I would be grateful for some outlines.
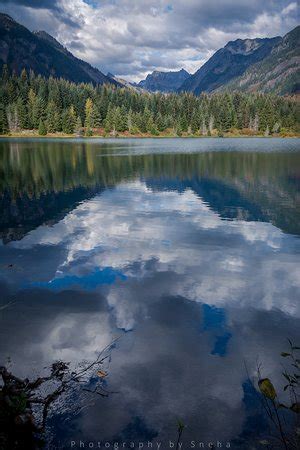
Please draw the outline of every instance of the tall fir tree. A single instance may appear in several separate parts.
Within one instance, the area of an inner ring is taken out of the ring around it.
[[[42,136],[45,136],[47,133],[47,129],[45,123],[41,118],[40,120],[38,130],[38,134]]]
[[[1,135],[6,134],[10,131],[9,130],[5,106],[3,103],[0,103],[0,133]]]
[[[93,129],[93,102],[91,98],[89,98],[91,97],[87,98],[85,105],[85,123],[84,121],[85,133],[88,137],[89,136],[93,134],[92,127]]]
[[[76,116],[75,111],[73,105],[71,105],[71,106],[63,111],[62,120],[62,129],[63,133],[69,134],[73,134],[75,129],[76,120]]]

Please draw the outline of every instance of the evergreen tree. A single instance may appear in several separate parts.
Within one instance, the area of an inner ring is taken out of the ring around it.
[[[139,128],[142,133],[146,133],[152,125],[153,121],[152,117],[151,112],[147,106],[146,106],[143,113],[143,116],[139,125]]]
[[[1,135],[6,134],[9,132],[8,121],[7,122],[7,117],[5,109],[5,107],[1,102],[0,105],[0,133]]]
[[[21,129],[27,129],[29,124],[28,123],[28,117],[27,110],[26,106],[21,97],[19,97],[16,104],[18,118],[19,120],[19,125]]]
[[[93,128],[97,128],[101,126],[101,116],[99,107],[95,104],[94,103],[92,107],[91,118],[91,127]]]
[[[121,132],[123,132],[127,130],[127,121],[126,112],[123,108],[117,107],[114,112],[114,119],[115,127],[116,131]]]
[[[269,136],[270,132],[268,124],[264,133],[265,136]]]
[[[28,125],[29,129],[35,128],[34,127],[35,123],[34,118],[34,114],[36,99],[36,95],[33,89],[31,87],[29,90],[28,97],[28,101],[27,105],[28,109]]]
[[[92,135],[93,119],[93,102],[91,98],[87,98],[85,105],[85,124],[84,122],[85,129],[85,134],[88,136]]]
[[[272,132],[272,133],[276,133],[275,134],[279,132],[280,130],[280,122],[276,122],[273,127]]]
[[[75,127],[75,131],[78,137],[79,136],[82,134],[82,122],[80,116],[78,116],[76,122]]]
[[[182,114],[182,115],[180,119],[180,128],[182,131],[183,132],[187,132],[188,128],[188,122],[187,118],[185,114]]]
[[[73,105],[71,105],[71,106],[63,111],[62,120],[62,131],[67,134],[73,134],[74,132],[76,122],[76,118],[75,111]]]
[[[207,134],[207,128],[206,123],[204,118],[202,121],[201,130],[201,134],[204,136],[208,135]]]
[[[127,128],[130,134],[131,133],[134,131],[133,116],[132,110],[130,109],[127,115]]]
[[[8,105],[6,113],[7,117],[8,127],[10,131],[15,132],[19,130],[20,129],[20,125],[19,120],[17,106],[14,102],[13,104]]]
[[[106,118],[105,123],[105,131],[108,132],[113,131],[115,134],[116,128],[115,115],[115,111],[111,104],[109,104]]]
[[[210,135],[212,134],[214,127],[214,125],[215,121],[213,116],[211,115],[209,119],[209,122],[208,127]]]
[[[159,132],[163,132],[166,128],[165,120],[164,119],[161,113],[159,112],[157,115],[156,119],[155,123],[156,121],[156,126]]]
[[[42,136],[46,135],[47,133],[47,131],[45,123],[41,118],[40,121],[38,129],[38,134]]]
[[[47,79],[41,76],[35,76],[31,70],[29,77],[24,69],[20,76],[9,74],[7,67],[3,66],[0,84],[0,102],[2,106],[0,130],[7,127],[13,132],[19,129],[38,129],[42,120],[50,133],[63,130],[69,134],[74,132],[78,115],[83,119],[86,134],[90,134],[94,128],[104,125],[106,132],[124,132],[128,130],[132,133],[147,132],[155,134],[169,128],[173,128],[175,135],[184,132],[210,134],[217,128],[221,134],[233,128],[250,128],[254,133],[263,135],[267,129],[273,133],[278,133],[282,127],[285,131],[299,132],[299,106],[295,98],[278,96],[270,94],[240,93],[223,93],[194,95],[185,93],[164,95],[160,93],[155,94],[139,93],[110,86],[95,86],[83,83],[77,84],[51,77]],[[5,105],[5,114],[2,112]]]
[[[6,83],[9,79],[9,73],[7,64],[4,64],[2,69],[1,80],[2,83]]]
[[[200,125],[200,123],[198,115],[196,110],[194,110],[192,115],[190,125],[191,133],[195,134],[196,133],[198,132]]]
[[[47,117],[46,121],[47,129],[49,133],[53,133],[56,131],[58,131],[57,120],[57,109],[55,104],[52,100],[48,103],[47,108]]]

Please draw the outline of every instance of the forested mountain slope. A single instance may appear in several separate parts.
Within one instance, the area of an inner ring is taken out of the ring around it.
[[[47,77],[52,76],[57,78],[61,77],[74,82],[90,82],[102,84],[107,83],[117,84],[115,81],[108,78],[103,73],[86,62],[77,58],[50,35],[42,31],[33,33],[7,15],[0,13],[0,70],[5,63],[11,71],[15,71],[18,75],[24,67],[27,71],[32,70],[37,74]]]
[[[187,79],[182,85],[179,90],[192,92],[197,95],[203,92],[212,92],[225,85],[233,79],[243,74],[248,67],[261,60],[270,54],[274,46],[282,40],[279,36],[271,39],[251,39],[231,41],[223,48],[219,50],[194,74]]]
[[[222,87],[231,90],[272,92],[283,95],[296,93],[300,91],[300,25],[293,30],[285,35],[272,50],[269,56],[248,68],[246,72],[241,76],[235,79],[226,86]]]

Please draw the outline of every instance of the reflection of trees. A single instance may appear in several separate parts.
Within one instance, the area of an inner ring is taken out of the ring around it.
[[[40,209],[40,218],[44,217],[43,206],[50,202],[54,209],[60,208],[58,198],[65,198],[61,206],[62,212],[71,209],[79,202],[107,186],[113,186],[122,181],[139,177],[146,179],[162,180],[165,189],[170,180],[185,181],[189,180],[189,187],[201,196],[201,189],[194,188],[195,180],[199,186],[206,180],[214,180],[213,187],[222,203],[224,186],[232,190],[232,195],[239,195],[242,209],[247,201],[253,203],[263,212],[263,220],[270,220],[286,231],[296,233],[295,223],[299,222],[295,216],[299,197],[297,186],[300,178],[296,168],[300,166],[300,153],[210,152],[191,154],[186,153],[129,155],[114,154],[114,147],[105,143],[100,146],[92,143],[55,142],[4,142],[0,143],[0,184],[2,211],[7,221],[18,215],[20,208],[36,204],[35,210]],[[47,219],[49,221],[54,214],[53,210]],[[187,184],[183,182],[182,189]],[[262,216],[255,219],[262,220]]]
[[[296,177],[300,159],[299,153],[209,152],[193,154],[186,153],[134,155],[115,156],[111,146],[103,143],[101,147],[88,143],[49,142],[7,143],[2,142],[0,148],[0,187],[2,192],[7,188],[17,196],[23,190],[29,195],[38,195],[50,191],[63,191],[79,186],[94,187],[98,184],[105,186],[114,185],[123,180],[137,176],[148,177],[161,177],[185,179],[197,176],[220,178],[224,181],[238,184],[245,181],[249,184],[266,183],[285,184],[285,189],[290,188],[293,192],[292,177]],[[290,180],[284,179],[288,172]]]

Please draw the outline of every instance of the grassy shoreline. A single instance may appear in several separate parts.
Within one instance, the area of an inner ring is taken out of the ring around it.
[[[99,138],[107,140],[112,139],[150,139],[179,139],[183,138],[198,139],[208,138],[212,139],[217,138],[279,138],[300,138],[300,133],[282,133],[266,135],[262,134],[254,134],[234,133],[228,132],[221,135],[216,134],[210,135],[194,135],[186,133],[182,133],[180,136],[170,133],[168,134],[162,133],[158,135],[153,135],[148,133],[131,134],[127,132],[114,134],[108,134],[96,133],[90,136],[70,134],[65,134],[60,132],[56,133],[49,133],[46,135],[39,135],[36,131],[28,132],[21,131],[21,132],[12,133],[0,135],[0,138],[33,138],[50,139],[54,138],[57,139],[61,138],[74,139],[82,138],[87,139],[95,139]]]

